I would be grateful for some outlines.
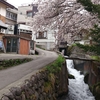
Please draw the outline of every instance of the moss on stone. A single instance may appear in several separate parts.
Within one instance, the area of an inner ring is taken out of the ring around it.
[[[49,75],[49,81],[50,81],[53,88],[54,88],[55,82],[55,75],[51,73]]]
[[[58,60],[56,60],[51,64],[47,66],[46,65],[46,70],[50,73],[58,73],[61,69],[62,64],[65,62],[65,58],[60,55],[59,56],[57,59]]]
[[[100,61],[100,57],[98,56],[92,56],[90,57],[94,60]]]
[[[35,94],[34,94],[31,96],[30,97],[31,100],[35,100],[36,98]]]
[[[100,100],[100,82],[99,82],[90,88],[92,89],[91,90],[93,94],[94,95],[96,100]]]
[[[44,92],[49,93],[52,89],[51,82],[45,82],[44,87]]]

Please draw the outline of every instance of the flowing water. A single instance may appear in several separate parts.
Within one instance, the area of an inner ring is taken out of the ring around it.
[[[95,100],[95,99],[89,89],[88,85],[84,83],[84,75],[81,75],[80,72],[75,69],[74,68],[73,61],[71,60],[66,60],[67,64],[68,72],[76,77],[74,78],[76,79],[69,79],[69,92],[67,96],[61,99],[62,100]]]

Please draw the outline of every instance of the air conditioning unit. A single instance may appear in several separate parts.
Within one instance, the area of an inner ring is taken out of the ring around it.
[[[5,33],[5,30],[1,28],[1,33]]]
[[[14,30],[14,26],[12,25],[11,25],[7,28],[10,30]]]

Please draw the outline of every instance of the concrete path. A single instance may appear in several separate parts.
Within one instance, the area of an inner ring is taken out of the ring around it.
[[[38,55],[30,55],[26,56],[13,54],[0,54],[0,59],[6,59],[13,58],[11,59],[20,58],[25,58],[27,57],[35,59],[30,62],[23,64],[13,67],[3,70],[0,71],[0,94],[1,96],[1,92],[4,91],[6,91],[4,90],[8,88],[6,87],[14,83],[16,84],[17,81],[21,79],[25,80],[25,76],[26,76],[31,73],[31,74],[35,72],[35,71],[40,69],[50,63],[54,61],[58,56],[55,52],[40,50],[42,49],[37,49],[38,53],[39,51],[40,53],[39,57]]]

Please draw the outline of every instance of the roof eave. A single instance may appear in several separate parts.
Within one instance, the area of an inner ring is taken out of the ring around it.
[[[0,2],[4,4],[13,9],[19,10],[17,8],[4,0],[0,0]]]

